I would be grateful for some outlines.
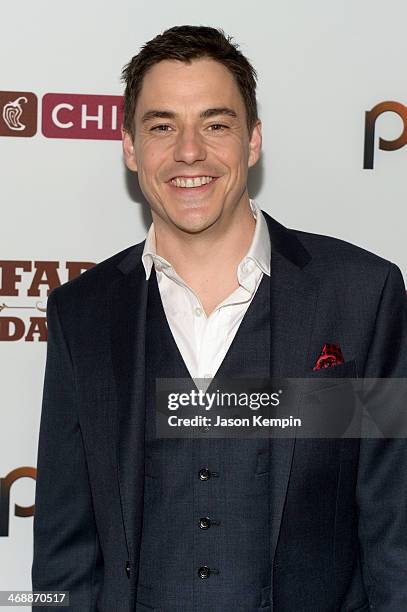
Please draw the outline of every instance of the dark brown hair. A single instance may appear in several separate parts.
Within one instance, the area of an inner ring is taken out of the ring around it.
[[[233,74],[243,99],[246,111],[247,126],[250,135],[258,117],[256,95],[256,71],[246,57],[240,52],[237,44],[232,42],[232,37],[226,36],[223,30],[204,26],[183,25],[170,28],[143,45],[139,53],[132,58],[122,71],[122,81],[126,83],[124,95],[124,104],[123,127],[134,140],[134,118],[137,101],[145,74],[152,66],[163,60],[178,60],[188,63],[195,59],[207,57],[217,61],[222,64]]]

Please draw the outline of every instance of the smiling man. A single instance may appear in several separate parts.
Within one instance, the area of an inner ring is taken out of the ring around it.
[[[126,83],[122,146],[126,165],[136,173],[153,218],[145,240],[114,256],[52,292],[48,301],[48,348],[39,445],[34,534],[33,589],[70,591],[70,611],[237,611],[313,612],[356,611],[397,612],[407,609],[407,441],[380,439],[164,439],[155,434],[155,383],[157,378],[236,378],[323,377],[331,384],[338,377],[407,377],[407,309],[403,279],[397,265],[338,239],[285,228],[248,198],[247,173],[260,157],[262,127],[257,113],[255,69],[221,29],[179,25],[148,41],[122,72]]]
[[[235,270],[248,251],[254,235],[255,220],[249,205],[247,186],[247,169],[259,159],[261,141],[260,121],[254,111],[249,117],[234,74],[225,65],[206,57],[198,57],[195,61],[163,60],[153,65],[145,75],[133,116],[124,135],[124,148],[126,163],[131,170],[137,171],[140,185],[151,208],[154,225],[149,234],[149,245],[154,237],[158,254],[172,264],[175,271],[197,295],[207,315],[240,285]],[[253,79],[249,64],[246,65],[247,79]],[[127,67],[128,73],[137,74],[134,64]]]

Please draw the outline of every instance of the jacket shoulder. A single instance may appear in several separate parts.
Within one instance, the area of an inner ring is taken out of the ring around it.
[[[274,249],[301,268],[306,268],[307,272],[326,278],[339,275],[344,279],[364,273],[386,277],[394,263],[362,247],[339,238],[328,235],[310,232],[299,229],[286,227],[269,215],[266,211],[261,210],[267,222],[273,249],[274,244]]]
[[[309,253],[312,259],[312,266],[315,268],[328,268],[333,271],[340,269],[343,271],[350,271],[361,274],[387,275],[392,264],[392,262],[362,247],[339,238],[327,235],[313,233],[295,229],[289,230],[296,236]]]
[[[73,279],[52,290],[53,298],[65,301],[87,299],[96,298],[106,294],[106,292],[113,283],[123,275],[119,266],[124,262],[134,261],[134,266],[140,258],[144,247],[144,241],[134,245],[130,246],[102,261]]]

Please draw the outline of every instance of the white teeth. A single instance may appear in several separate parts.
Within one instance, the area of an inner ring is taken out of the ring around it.
[[[184,187],[189,188],[198,187],[210,183],[213,179],[213,177],[207,176],[203,176],[201,177],[187,178],[177,177],[171,180],[172,184],[177,187]]]

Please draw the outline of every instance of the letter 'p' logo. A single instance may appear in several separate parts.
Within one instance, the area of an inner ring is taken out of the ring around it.
[[[31,467],[23,467],[12,470],[7,476],[0,478],[0,537],[7,537],[9,534],[10,499],[10,490],[13,484],[18,480],[22,478],[30,478],[34,480],[36,479],[36,469]],[[35,507],[34,505],[26,507],[15,504],[14,509],[14,515],[20,517],[28,517],[33,516]]]
[[[364,157],[364,169],[373,169],[374,165],[375,128],[376,121],[379,116],[386,112],[392,112],[397,114],[403,121],[403,132],[397,139],[390,141],[379,137],[379,149],[387,151],[393,151],[401,148],[407,144],[407,107],[400,103],[392,101],[387,101],[378,104],[365,114],[365,134]]]

